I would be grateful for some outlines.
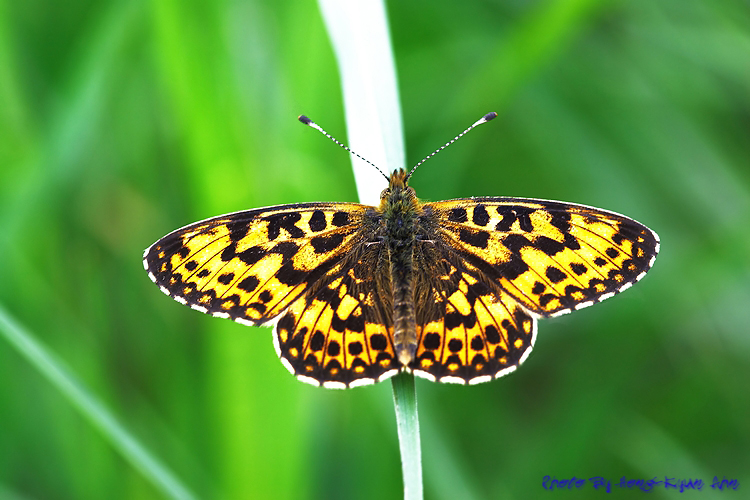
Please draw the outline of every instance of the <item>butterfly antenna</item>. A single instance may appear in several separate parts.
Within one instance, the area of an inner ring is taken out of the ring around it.
[[[427,156],[415,165],[407,175],[405,180],[408,180],[415,170],[422,164],[429,159],[455,142],[474,128],[480,125],[490,121],[498,116],[496,112],[490,112],[477,121],[445,144]]]
[[[329,134],[321,127],[306,116],[301,114],[298,118],[300,122],[313,128],[320,132],[336,144],[351,154],[364,161],[372,166],[388,180],[390,178],[385,174],[373,163],[363,157],[345,145]]]

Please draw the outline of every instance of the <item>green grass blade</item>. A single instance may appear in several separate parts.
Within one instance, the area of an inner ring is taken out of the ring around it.
[[[393,396],[397,422],[399,443],[401,456],[404,482],[404,500],[421,500],[423,496],[420,436],[417,406],[417,399],[414,375],[410,373],[402,373],[392,379]]]
[[[183,485],[176,476],[153,456],[119,423],[108,409],[88,391],[74,375],[50,352],[8,314],[4,308],[0,307],[0,332],[16,350],[26,358],[92,425],[98,429],[117,451],[149,481],[169,498],[180,499],[190,499],[195,498],[188,488]]]
[[[338,62],[344,97],[349,146],[386,172],[404,167],[405,158],[402,121],[394,57],[391,48],[385,6],[381,1],[348,2],[340,0],[320,0],[319,4]],[[386,181],[372,166],[352,156],[353,167],[359,198],[362,203],[376,204]]]

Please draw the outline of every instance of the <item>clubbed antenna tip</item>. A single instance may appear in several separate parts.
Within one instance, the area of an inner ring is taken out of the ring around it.
[[[490,121],[498,116],[499,115],[495,112],[490,112],[482,117],[482,118],[478,124],[484,123]]]
[[[317,130],[339,146],[351,154],[364,161],[371,165],[387,179],[388,181],[389,177],[382,172],[378,167],[371,162],[355,152],[345,145],[329,134],[321,127],[314,122],[305,115],[299,115],[298,120],[302,123],[311,127]]]
[[[406,177],[407,181],[416,169],[427,160],[452,144],[471,130],[477,126],[492,120],[498,116],[496,112],[490,112],[485,115],[459,134],[442,146],[427,156],[413,167]]]

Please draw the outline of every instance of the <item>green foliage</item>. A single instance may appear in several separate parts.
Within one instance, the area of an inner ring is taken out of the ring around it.
[[[276,359],[269,330],[249,328],[187,310],[157,291],[140,266],[143,249],[166,232],[204,217],[247,208],[301,201],[355,200],[354,180],[346,154],[294,119],[303,112],[342,140],[346,138],[337,67],[314,2],[71,1],[63,3],[4,2],[0,13],[0,306],[62,361],[136,439],[201,498],[397,498],[401,493],[401,470],[389,383],[338,393],[298,383]],[[529,196],[583,203],[627,214],[659,232],[663,250],[649,276],[624,295],[568,316],[541,322],[536,349],[516,374],[472,388],[418,382],[425,488],[427,498],[529,498],[539,494],[543,477],[731,477],[750,481],[750,400],[745,396],[750,360],[750,183],[748,127],[750,112],[750,13],[742,0],[467,2],[391,2],[389,16],[398,68],[409,165],[415,162],[490,110],[500,115],[421,167],[409,182],[425,200],[484,195]],[[19,352],[3,339],[0,354],[0,495],[34,498],[162,498],[162,492],[118,452]]]

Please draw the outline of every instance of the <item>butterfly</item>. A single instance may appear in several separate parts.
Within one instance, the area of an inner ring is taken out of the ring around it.
[[[656,232],[623,215],[583,205],[527,198],[481,197],[422,203],[407,182],[414,171],[400,169],[390,175],[377,207],[353,203],[300,203],[236,212],[200,221],[167,234],[144,251],[143,264],[151,280],[169,297],[198,311],[249,325],[273,325],[273,343],[283,365],[301,381],[329,388],[348,388],[376,383],[403,371],[434,381],[464,384],[482,383],[513,372],[529,355],[536,339],[538,319],[557,316],[597,303],[627,289],[651,269],[660,247]],[[464,132],[497,116],[491,112]],[[301,121],[317,126],[302,116]]]

